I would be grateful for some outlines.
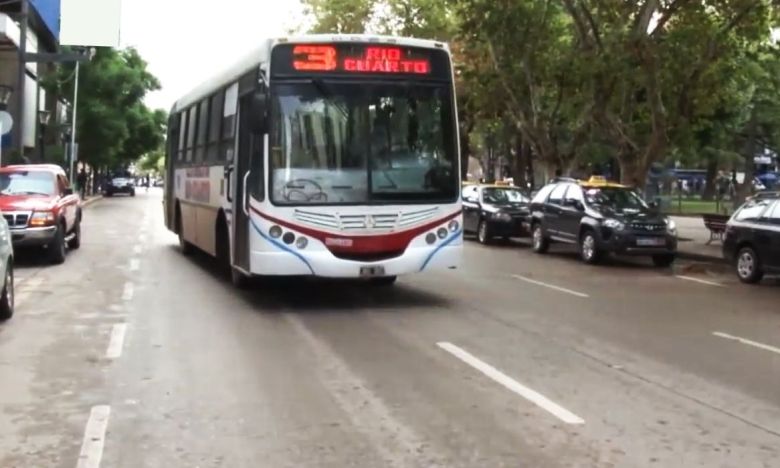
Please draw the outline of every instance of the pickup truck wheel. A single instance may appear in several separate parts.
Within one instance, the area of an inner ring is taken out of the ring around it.
[[[3,287],[2,294],[0,297],[0,320],[8,320],[14,315],[14,281],[13,266],[9,259]]]
[[[68,248],[75,250],[80,248],[81,242],[81,233],[80,220],[77,220],[76,224],[72,232],[73,236],[68,242]]]
[[[66,249],[65,234],[62,225],[58,226],[54,237],[47,247],[49,260],[53,264],[60,264],[64,263],[66,256]]]

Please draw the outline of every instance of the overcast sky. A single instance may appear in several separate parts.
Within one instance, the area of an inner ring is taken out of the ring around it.
[[[282,35],[301,22],[301,6],[297,0],[124,0],[121,27],[121,46],[135,46],[149,65],[149,70],[160,79],[163,89],[148,96],[147,103],[153,108],[162,108],[168,110],[175,100],[220,70],[230,65],[258,45],[260,39]]]

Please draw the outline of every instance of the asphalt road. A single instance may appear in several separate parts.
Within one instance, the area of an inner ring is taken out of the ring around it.
[[[160,191],[98,201],[85,211],[83,245],[61,266],[44,266],[28,255],[20,258],[17,316],[0,326],[0,467],[156,467],[742,467],[779,467],[780,455],[780,283],[771,280],[758,287],[739,286],[730,273],[682,263],[674,269],[659,270],[642,261],[614,261],[599,267],[585,266],[563,248],[541,258],[517,242],[487,247],[468,242],[463,269],[402,278],[393,289],[376,289],[356,283],[294,280],[260,283],[250,292],[236,292],[204,256],[183,257],[162,222]]]

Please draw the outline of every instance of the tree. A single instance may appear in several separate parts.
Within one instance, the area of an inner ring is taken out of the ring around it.
[[[158,80],[146,70],[146,64],[135,49],[130,48],[120,51],[101,47],[92,61],[81,66],[79,85],[79,101],[77,125],[79,148],[79,159],[95,167],[110,167],[126,165],[160,146],[164,140],[166,115],[164,111],[150,111],[143,102],[146,93],[160,88]],[[73,80],[73,65],[65,65],[60,67],[55,75],[47,78],[45,86],[51,91],[64,96],[72,96]]]
[[[345,34],[352,33],[357,34],[366,32],[374,10],[375,0],[303,0],[304,10],[313,20],[314,24],[309,33],[322,33]]]

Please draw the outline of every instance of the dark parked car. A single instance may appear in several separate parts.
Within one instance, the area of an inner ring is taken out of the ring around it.
[[[586,181],[577,181],[573,179],[560,179],[542,188],[533,199],[531,205],[531,226],[534,252],[546,253],[552,241],[579,245],[581,259],[587,263],[597,263],[604,254],[609,253],[650,256],[656,266],[669,266],[676,259],[677,245],[677,233],[674,221],[663,215],[644,201],[632,188],[608,182],[599,176]]]
[[[103,192],[105,196],[110,197],[116,194],[126,194],[131,196],[135,196],[135,186],[134,181],[131,177],[115,176],[108,179],[104,185]]]
[[[517,187],[502,185],[470,185],[463,188],[463,201],[464,233],[475,233],[479,242],[484,244],[488,243],[495,237],[507,238],[520,236],[529,234],[527,220],[528,221],[530,198]]]
[[[733,262],[738,278],[745,283],[755,283],[760,281],[765,273],[780,273],[780,194],[776,193],[771,196],[767,195],[749,200],[732,216],[727,225],[723,248],[724,257],[728,260]]]

